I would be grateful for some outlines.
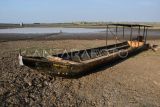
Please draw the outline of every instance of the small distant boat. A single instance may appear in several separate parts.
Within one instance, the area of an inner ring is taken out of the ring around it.
[[[21,65],[24,65],[34,69],[41,70],[50,74],[58,75],[63,76],[75,76],[89,71],[102,65],[103,65],[120,58],[126,57],[126,56],[136,52],[140,52],[149,48],[148,44],[146,44],[146,41],[147,33],[143,33],[146,35],[142,36],[137,36],[137,40],[130,40],[119,43],[104,46],[100,47],[83,50],[73,52],[65,53],[49,56],[46,58],[42,57],[24,56],[23,57],[20,53],[19,60]],[[145,25],[140,25],[118,24],[111,24],[117,27],[118,26],[137,27],[150,27]],[[148,30],[144,30],[145,32]]]

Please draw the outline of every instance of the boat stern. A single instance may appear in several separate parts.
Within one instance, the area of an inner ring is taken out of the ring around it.
[[[19,53],[18,59],[20,66],[24,66],[23,59],[22,55]]]

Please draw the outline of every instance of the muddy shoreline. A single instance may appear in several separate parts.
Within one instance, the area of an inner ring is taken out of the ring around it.
[[[98,39],[101,40],[105,40],[106,38],[106,34],[105,32],[102,32],[98,33],[56,33],[40,34],[24,34],[8,33],[4,33],[6,34],[0,33],[0,42],[14,41],[25,40],[48,40],[46,41],[55,40],[94,40]],[[159,40],[160,38],[160,34],[159,36],[155,35],[149,35],[148,38],[148,40]],[[112,40],[116,39],[113,36],[109,35],[107,39]],[[128,36],[126,35],[127,36],[123,39],[125,40],[129,39],[129,34]],[[119,36],[119,39],[123,40],[122,36]]]
[[[82,107],[99,107],[116,106],[120,107],[129,106],[152,106],[156,107],[160,106],[160,85],[159,72],[160,68],[158,64],[160,63],[160,51],[154,52],[150,50],[141,53],[136,56],[130,57],[129,59],[118,62],[111,63],[107,63],[105,67],[91,71],[93,73],[77,78],[71,79],[50,75],[43,71],[39,71],[29,68],[25,66],[20,66],[18,60],[19,50],[32,49],[30,50],[41,49],[61,49],[61,51],[66,50],[70,50],[74,49],[78,50],[97,47],[105,46],[106,42],[106,32],[101,32],[99,33],[60,33],[38,34],[0,34],[0,96],[0,106],[4,107],[7,106],[40,106],[67,107],[71,106]],[[158,36],[153,36],[149,38],[148,43],[160,45],[160,41]],[[112,44],[116,42],[113,37],[109,35],[108,40],[108,44]],[[129,38],[125,38],[126,40]]]

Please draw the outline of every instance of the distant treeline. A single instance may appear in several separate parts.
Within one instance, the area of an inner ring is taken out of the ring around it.
[[[0,28],[13,28],[28,27],[97,27],[97,28],[101,27],[105,27],[106,25],[106,23],[98,23],[84,22],[77,22],[73,23],[28,23],[14,24],[10,24],[0,23]]]
[[[129,24],[127,23],[138,24],[147,24],[151,25],[155,27],[160,27],[160,22],[87,22],[83,21],[85,22],[80,22],[64,23],[22,23],[18,24],[4,23],[0,23],[0,27],[1,29],[4,28],[14,28],[29,27],[76,27],[91,28],[105,28],[107,24],[116,23],[122,23]]]
[[[10,28],[19,28],[20,26],[20,24],[8,24],[0,23],[0,27],[1,29]]]

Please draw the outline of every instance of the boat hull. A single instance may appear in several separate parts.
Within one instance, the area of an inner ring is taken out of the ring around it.
[[[138,53],[147,49],[148,49],[148,45],[146,44],[143,45],[138,47],[130,47],[130,46],[115,52],[101,56],[91,59],[78,62],[65,60],[64,59],[60,59],[56,57],[45,58],[37,57],[32,57],[22,56],[21,61],[23,64],[24,65],[37,70],[43,71],[43,72],[55,75],[64,76],[74,76],[84,74],[90,72],[94,69],[96,69],[101,66],[107,65],[108,64],[112,61],[116,61],[117,59],[121,59],[126,58],[134,54]]]

